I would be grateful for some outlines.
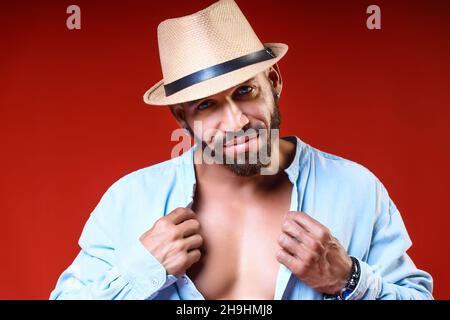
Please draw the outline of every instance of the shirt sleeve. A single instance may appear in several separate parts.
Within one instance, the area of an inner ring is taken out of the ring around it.
[[[50,299],[100,299],[104,300],[123,299],[153,299],[159,291],[176,282],[177,277],[167,274],[165,269],[162,265],[142,244],[138,239],[133,240],[129,247],[119,253],[107,229],[96,216],[104,214],[115,205],[111,198],[111,194],[107,192],[89,218],[84,228],[79,241],[81,250],[71,265],[61,275],[54,290],[50,293]]]
[[[361,274],[359,282],[353,293],[347,298],[350,300],[357,300],[361,299],[368,300],[383,299],[398,300],[433,299],[432,292],[433,283],[432,278],[429,274],[417,268],[406,252],[410,248],[412,243],[407,232],[399,211],[391,199],[381,182],[377,181],[377,212],[369,254],[366,259],[359,259],[361,268]]]

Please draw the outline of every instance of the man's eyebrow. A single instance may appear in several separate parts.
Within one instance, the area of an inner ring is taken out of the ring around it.
[[[237,87],[247,83],[252,82],[256,80],[256,76],[253,77],[243,82],[236,86]]]
[[[192,107],[191,106],[196,104],[201,101],[206,99],[209,97],[204,97],[206,98],[203,98],[187,102],[186,103],[188,107]],[[233,89],[248,83],[254,81],[256,78],[256,76],[255,76],[239,84],[232,87]],[[229,91],[231,89],[230,87]]]

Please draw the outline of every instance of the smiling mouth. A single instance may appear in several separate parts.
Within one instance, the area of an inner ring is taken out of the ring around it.
[[[255,132],[256,133],[240,136],[242,137],[235,138],[227,142],[224,146],[225,147],[231,147],[241,145],[247,143],[251,140],[259,137],[259,134]]]

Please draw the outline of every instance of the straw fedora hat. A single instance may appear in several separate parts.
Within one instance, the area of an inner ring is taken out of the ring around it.
[[[243,13],[233,0],[220,0],[206,8],[191,15],[165,20],[159,24],[157,32],[160,60],[163,75],[163,79],[150,88],[144,95],[144,103],[157,106],[176,104],[200,99],[219,93],[247,80],[278,62],[287,53],[288,45],[281,43],[262,43],[257,36]]]

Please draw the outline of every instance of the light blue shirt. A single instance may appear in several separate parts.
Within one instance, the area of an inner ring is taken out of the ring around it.
[[[148,252],[138,238],[160,218],[178,207],[186,207],[192,205],[196,182],[192,147],[181,156],[131,173],[114,183],[107,191],[89,217],[79,240],[81,250],[71,265],[63,272],[49,298],[51,299],[205,299],[186,274],[178,278],[167,274],[161,263]],[[381,182],[366,168],[354,162],[326,153],[314,148],[295,137],[285,137],[296,144],[296,153],[293,161],[285,171],[293,185],[290,211],[303,211],[327,227],[346,249],[349,255],[356,257],[360,261],[361,275],[358,285],[348,299],[432,299],[432,279],[429,274],[416,268],[406,252],[412,244],[398,210]],[[314,290],[301,281],[285,266],[280,264],[276,281],[275,299],[324,299],[322,294]]]

